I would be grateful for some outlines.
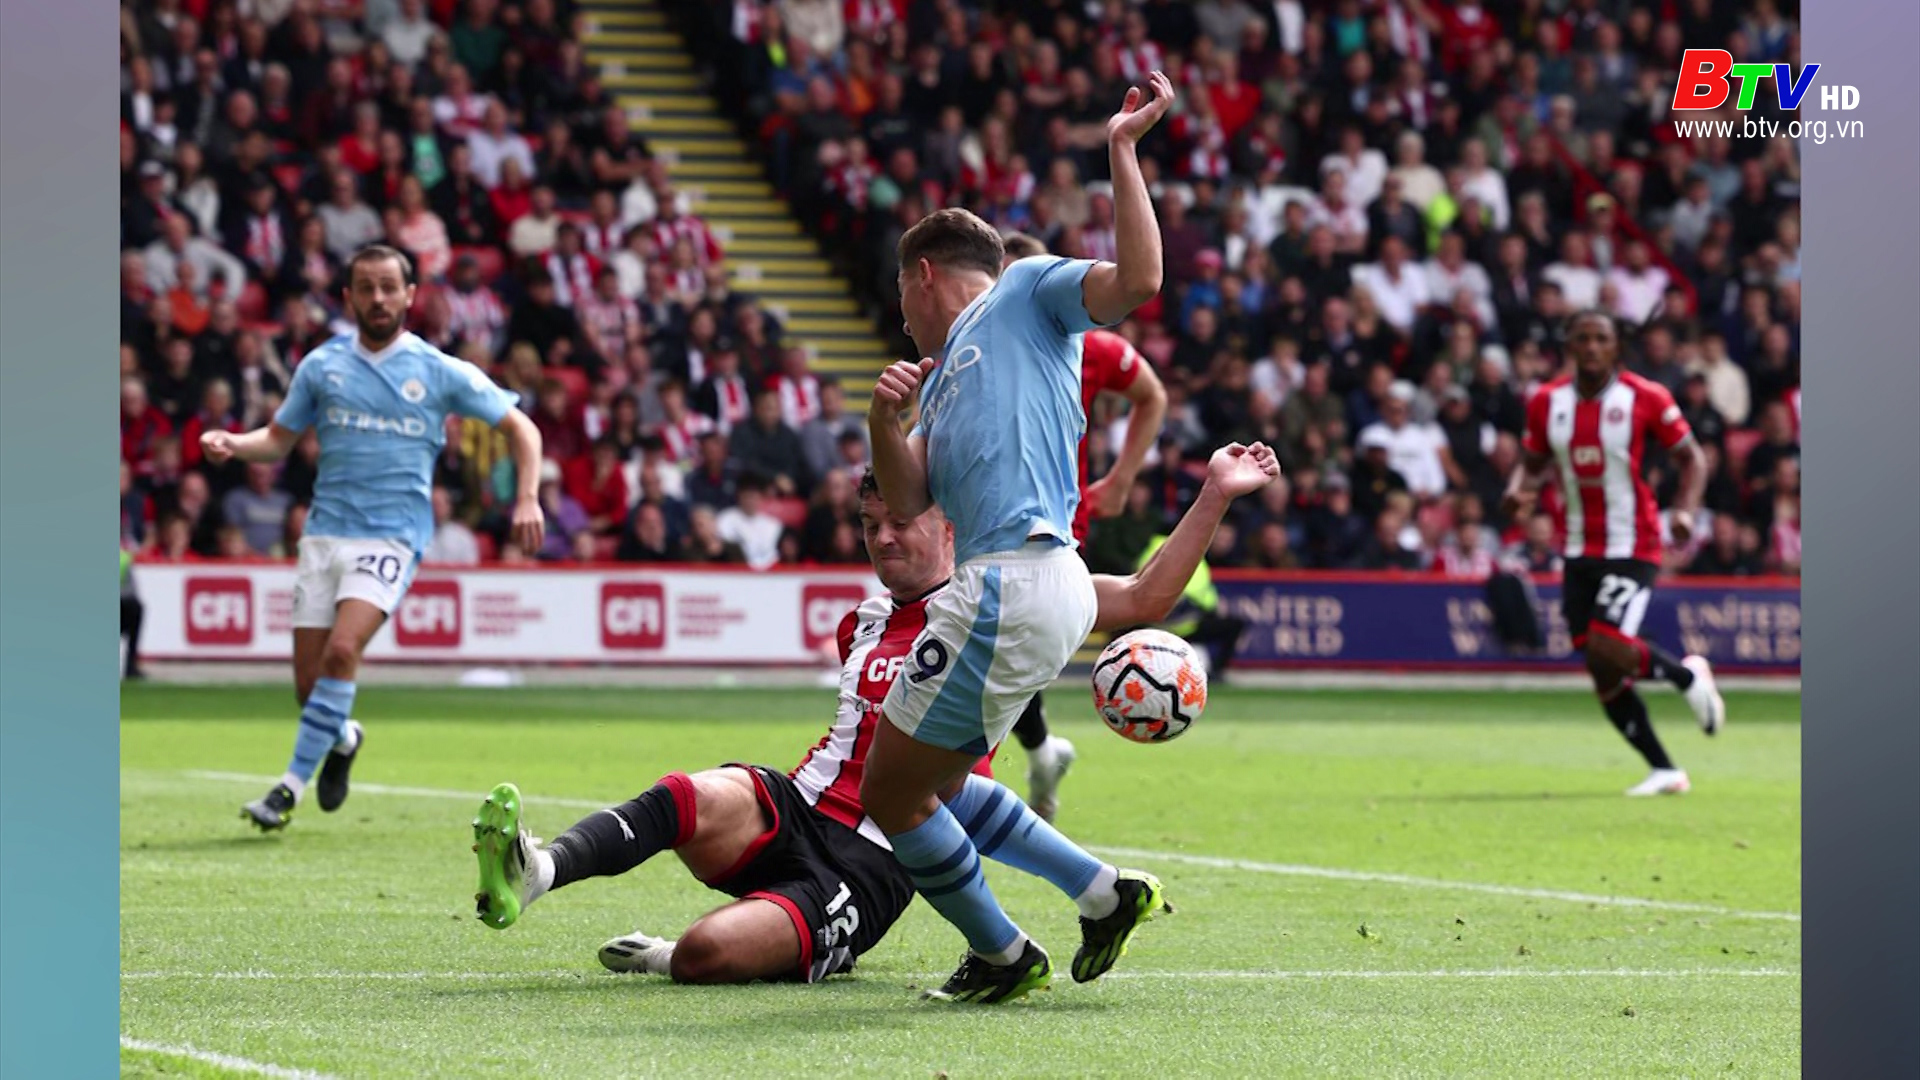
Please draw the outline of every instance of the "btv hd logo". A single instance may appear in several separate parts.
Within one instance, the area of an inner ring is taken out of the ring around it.
[[[1700,111],[1717,109],[1724,105],[1731,92],[1730,80],[1739,79],[1740,89],[1733,108],[1746,112],[1754,107],[1760,80],[1771,77],[1774,82],[1777,101],[1781,111],[1797,110],[1814,82],[1821,65],[1817,63],[1805,63],[1797,80],[1793,79],[1789,64],[1735,63],[1729,51],[1720,49],[1686,49],[1683,55],[1672,105],[1674,111]],[[1859,105],[1859,91],[1853,86],[1826,86],[1821,89],[1820,108],[1824,110],[1852,110]]]

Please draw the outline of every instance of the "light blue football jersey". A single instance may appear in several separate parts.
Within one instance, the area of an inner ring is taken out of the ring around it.
[[[1073,546],[1071,524],[1079,499],[1077,453],[1086,422],[1081,401],[1081,357],[1084,332],[1098,327],[1085,310],[1081,284],[1093,261],[1036,255],[1007,266],[994,286],[973,301],[957,318],[939,362],[921,389],[917,434],[926,438],[930,493],[954,526],[956,565],[978,556],[1017,549],[1038,534]]]
[[[288,393],[274,421],[294,431],[316,428],[320,451],[317,480],[305,532],[314,536],[405,540],[417,553],[426,550],[434,530],[430,490],[436,460],[445,443],[447,417],[454,414],[496,424],[513,408],[513,397],[474,364],[446,355],[412,333],[404,333],[378,355],[367,352],[359,343],[357,334],[351,332],[328,341],[305,356],[295,370]]]

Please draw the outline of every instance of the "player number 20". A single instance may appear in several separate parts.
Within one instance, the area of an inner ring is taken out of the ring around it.
[[[397,556],[369,554],[360,556],[356,559],[356,569],[360,572],[370,574],[386,584],[391,585],[397,582],[401,570],[400,561]]]

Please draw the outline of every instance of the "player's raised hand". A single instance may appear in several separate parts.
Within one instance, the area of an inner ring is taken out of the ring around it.
[[[530,556],[536,555],[544,545],[544,512],[537,496],[520,498],[516,501],[511,519],[511,535],[518,548]]]
[[[200,439],[203,455],[209,463],[216,466],[223,465],[234,458],[234,449],[231,435],[228,431],[217,430],[204,433]]]
[[[1109,141],[1136,143],[1166,114],[1175,98],[1176,92],[1170,80],[1163,72],[1156,70],[1150,74],[1146,92],[1137,86],[1129,89],[1120,111],[1108,120],[1107,129]]]
[[[1676,508],[1670,511],[1668,524],[1672,545],[1676,548],[1684,548],[1693,537],[1695,529],[1695,518],[1692,510]]]
[[[1282,474],[1276,455],[1265,443],[1256,442],[1250,445],[1232,443],[1216,451],[1209,461],[1207,482],[1231,500],[1260,490]]]
[[[1503,497],[1501,504],[1501,514],[1509,521],[1516,521],[1529,513],[1538,498],[1534,492],[1516,488],[1508,491]]]
[[[873,390],[870,412],[890,417],[909,410],[915,403],[920,386],[936,365],[932,358],[924,358],[917,362],[900,361],[892,364],[882,372]]]
[[[1131,485],[1119,483],[1111,472],[1088,485],[1085,496],[1091,516],[1096,519],[1109,519],[1119,516],[1125,508]]]

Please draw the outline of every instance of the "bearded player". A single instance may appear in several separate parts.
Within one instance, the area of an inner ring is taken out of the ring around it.
[[[367,645],[406,593],[434,528],[430,485],[450,414],[480,419],[507,434],[518,479],[511,529],[522,550],[538,550],[544,527],[537,491],[543,442],[536,426],[483,371],[466,361],[450,357],[403,328],[415,294],[411,263],[399,250],[375,244],[356,253],[348,263],[344,300],[358,328],[310,351],[296,368],[284,402],[267,426],[248,433],[208,432],[201,440],[207,459],[217,466],[227,461],[272,462],[285,458],[308,428],[317,430],[320,453],[311,509],[299,548],[293,615],[295,689],[301,708],[294,752],[283,776],[264,796],[243,806],[242,816],[264,831],[283,829],[318,770],[317,800],[322,811],[336,811],[347,797],[350,770],[363,742],[363,727],[351,718],[358,666]]]
[[[860,513],[873,568],[888,592],[865,601],[841,622],[837,636],[843,664],[837,715],[828,732],[790,773],[735,764],[693,775],[671,774],[633,800],[589,815],[544,846],[524,830],[520,794],[511,783],[497,786],[474,821],[479,867],[478,916],[491,928],[506,929],[544,894],[588,878],[623,874],[670,848],[698,880],[737,899],[701,917],[675,941],[636,932],[605,943],[598,958],[610,970],[667,975],[680,982],[809,981],[851,970],[857,958],[875,946],[911,902],[914,882],[888,853],[887,839],[859,802],[863,776],[889,689],[913,661],[913,646],[953,572],[953,529],[936,508],[907,519],[888,510],[870,473],[860,486]],[[1083,981],[1099,977],[1117,960],[1137,922],[1118,910],[1117,894],[1094,886],[1119,874],[1031,816],[1015,793],[993,781],[984,761],[940,795],[985,856],[1047,878],[1080,907],[1084,942],[1074,973]],[[1216,451],[1200,494],[1157,555],[1131,577],[1093,576],[1100,629],[1136,625],[1164,618],[1192,574],[1232,499],[1262,489],[1280,470],[1271,449],[1256,443]]]
[[[1652,772],[1625,793],[1634,797],[1685,793],[1691,785],[1687,773],[1673,763],[1655,732],[1635,681],[1650,678],[1670,683],[1682,693],[1705,733],[1715,735],[1725,723],[1725,709],[1706,658],[1692,655],[1681,659],[1638,635],[1663,553],[1658,508],[1643,471],[1643,449],[1650,436],[1673,457],[1679,468],[1679,490],[1668,519],[1675,544],[1684,544],[1691,536],[1706,480],[1706,459],[1667,389],[1618,367],[1618,336],[1611,317],[1589,310],[1572,317],[1566,334],[1574,371],[1540,387],[1528,402],[1523,461],[1511,478],[1504,508],[1514,517],[1530,506],[1552,468],[1564,493],[1565,560],[1562,607],[1575,647],[1582,651],[1603,710],[1622,735],[1646,760]]]
[[[1081,368],[1081,406],[1090,426],[1096,399],[1103,393],[1122,394],[1130,404],[1127,435],[1111,468],[1101,478],[1092,480],[1084,433],[1078,451],[1080,500],[1073,522],[1074,541],[1084,545],[1092,518],[1112,518],[1123,511],[1127,495],[1159,433],[1167,408],[1166,390],[1151,366],[1126,339],[1111,331],[1096,329],[1084,335]],[[1044,819],[1052,823],[1058,811],[1058,787],[1077,756],[1071,741],[1050,734],[1044,711],[1043,694],[1035,693],[1012,730],[1028,757],[1029,805]],[[1014,232],[1003,239],[1008,265],[1021,259],[1049,254],[1039,239]]]
[[[985,1003],[1015,999],[1051,981],[1050,959],[1008,917],[983,879],[977,851],[960,821],[938,798],[1008,733],[1032,696],[1059,674],[1095,624],[1096,602],[1089,572],[1074,550],[1072,519],[1078,500],[1076,449],[1085,424],[1079,395],[1081,340],[1086,331],[1115,324],[1160,290],[1162,244],[1135,146],[1171,105],[1175,89],[1163,73],[1154,72],[1150,93],[1133,87],[1107,127],[1116,212],[1116,263],[1041,257],[1004,265],[1003,243],[994,228],[964,209],[937,210],[907,230],[898,244],[901,303],[907,329],[925,358],[891,365],[876,382],[868,419],[874,472],[887,506],[909,520],[937,505],[954,528],[956,567],[952,583],[928,605],[927,625],[915,642],[913,671],[892,685],[862,781],[862,801],[923,897],[967,938],[968,952],[953,976],[929,997]],[[1148,874],[1127,874],[1118,883],[1121,911],[1138,920],[1162,904],[1159,883]],[[918,401],[919,419],[910,435],[899,420]]]

